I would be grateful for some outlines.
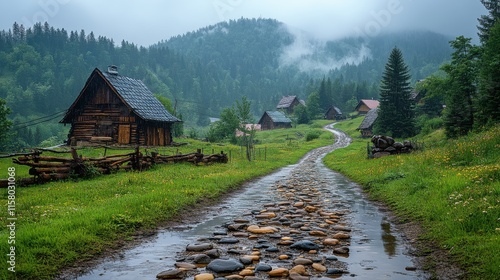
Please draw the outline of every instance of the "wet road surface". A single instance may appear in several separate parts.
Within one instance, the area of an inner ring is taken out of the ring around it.
[[[247,184],[242,191],[227,198],[224,203],[210,207],[206,215],[200,218],[200,223],[183,225],[176,228],[160,231],[156,237],[132,249],[120,253],[112,259],[107,259],[87,274],[76,278],[81,280],[110,279],[155,279],[160,272],[174,270],[179,263],[186,263],[194,252],[187,252],[187,246],[195,244],[214,244],[223,258],[228,257],[237,260],[252,253],[259,256],[259,262],[254,262],[250,267],[255,267],[257,263],[264,263],[274,268],[284,268],[289,270],[297,264],[297,259],[306,259],[320,264],[329,271],[308,267],[306,274],[310,279],[426,279],[425,273],[414,269],[413,259],[405,254],[410,247],[396,230],[384,212],[376,205],[366,199],[357,185],[341,175],[325,167],[321,159],[329,152],[349,145],[350,139],[342,132],[331,130],[336,136],[335,144],[312,151],[298,163],[281,169],[274,173]],[[275,227],[278,231],[270,235],[253,234],[244,229],[249,225],[265,226]],[[290,248],[290,243],[307,240],[321,245],[317,250],[296,250]],[[338,232],[348,234],[348,239],[338,239],[338,245],[328,246],[321,242]],[[211,272],[204,264],[182,276],[186,279],[193,279],[195,275]],[[267,272],[255,272],[255,277],[264,279],[269,277]],[[220,243],[221,239],[227,240],[237,235],[237,243]],[[277,252],[267,251],[268,246],[279,248]],[[269,244],[257,250],[256,244]],[[268,213],[275,215],[267,218],[261,216]],[[244,228],[237,228],[239,224],[245,224]],[[306,205],[317,209],[307,210]],[[293,226],[302,221],[303,225]],[[279,259],[286,255],[289,259]]]

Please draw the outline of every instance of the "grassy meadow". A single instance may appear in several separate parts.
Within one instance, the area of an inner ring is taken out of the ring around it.
[[[328,123],[323,121],[311,126],[300,126],[292,129],[258,132],[255,159],[249,163],[246,159],[244,150],[237,146],[189,141],[189,145],[176,148],[159,148],[161,154],[188,153],[201,149],[207,154],[223,151],[232,155],[229,164],[214,164],[209,166],[185,164],[159,165],[150,170],[142,172],[120,172],[110,175],[105,175],[86,180],[55,182],[16,189],[16,229],[15,233],[16,261],[16,273],[8,272],[6,262],[6,256],[9,252],[7,241],[9,232],[4,225],[0,230],[2,269],[0,273],[0,279],[53,279],[63,268],[72,266],[77,261],[97,258],[110,248],[116,248],[125,241],[132,240],[134,234],[146,230],[153,230],[171,219],[175,219],[182,210],[197,204],[203,200],[219,197],[223,194],[242,185],[245,181],[267,174],[280,167],[295,163],[311,149],[333,143],[333,135],[320,128]],[[1,159],[0,164],[1,176],[6,179],[8,167],[15,166],[18,178],[27,176],[27,168],[11,164],[11,159]],[[6,189],[1,189],[0,203],[4,209],[0,213],[0,220],[3,225],[8,224],[7,204],[8,196]],[[86,156],[103,156],[104,149],[83,149],[78,152]],[[306,141],[307,136],[312,134],[318,137],[313,140]],[[127,152],[108,150],[107,155]]]
[[[324,159],[327,166],[344,174],[362,185],[372,198],[385,202],[399,215],[407,219],[419,221],[427,233],[422,238],[429,241],[437,241],[440,246],[451,254],[453,258],[466,272],[465,279],[498,279],[500,272],[500,210],[500,126],[496,126],[488,131],[468,136],[457,140],[445,140],[443,132],[438,130],[417,139],[424,143],[424,149],[411,154],[391,156],[378,159],[367,160],[367,139],[361,139],[356,129],[363,118],[358,118],[340,123],[335,127],[348,132],[353,137],[353,142],[348,148],[336,150]]]

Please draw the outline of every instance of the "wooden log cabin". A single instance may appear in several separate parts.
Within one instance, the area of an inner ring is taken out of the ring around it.
[[[110,66],[106,72],[94,69],[77,98],[67,111],[64,118],[59,122],[72,125],[68,137],[68,145],[85,145],[95,143],[111,145],[165,146],[172,144],[172,124],[181,121],[167,111],[160,102],[145,85],[142,81],[119,75],[116,66]]]
[[[281,128],[291,128],[292,126],[292,121],[281,112],[279,111],[266,111],[261,118],[258,123],[260,125],[262,130],[269,130]]]

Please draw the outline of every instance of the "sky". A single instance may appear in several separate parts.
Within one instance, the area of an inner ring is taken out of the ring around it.
[[[352,35],[367,36],[375,36],[383,32],[407,30],[429,30],[455,37],[462,35],[473,38],[477,43],[477,18],[488,12],[478,0],[299,0],[142,0],[138,1],[128,0],[33,0],[11,1],[1,0],[0,5],[0,30],[9,30],[15,21],[29,28],[36,22],[47,22],[56,28],[63,28],[69,31],[79,31],[83,29],[87,34],[93,31],[95,35],[111,38],[117,43],[123,40],[146,47],[163,40],[224,21],[242,18],[274,18],[294,28],[308,32],[318,39],[336,39]]]

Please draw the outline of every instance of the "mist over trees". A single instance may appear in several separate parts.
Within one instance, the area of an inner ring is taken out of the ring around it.
[[[409,59],[414,79],[422,78],[434,72],[449,56],[448,37],[429,32],[408,32],[371,38],[363,43],[370,55],[358,64],[347,64],[326,72],[317,71],[305,72],[295,64],[283,65],[284,50],[293,45],[296,39],[281,22],[269,19],[240,19],[222,23],[172,38],[147,48],[125,41],[118,43],[110,39],[84,30],[70,31],[55,28],[46,23],[38,23],[29,28],[15,23],[11,29],[0,31],[0,97],[11,111],[7,118],[13,123],[8,140],[2,141],[0,150],[18,150],[24,147],[61,143],[66,137],[68,128],[58,123],[62,115],[79,93],[94,68],[106,69],[108,65],[117,65],[120,74],[143,80],[153,93],[169,99],[178,116],[182,115],[187,131],[199,130],[208,126],[210,117],[218,117],[223,111],[245,96],[251,104],[250,111],[254,119],[267,110],[273,110],[283,95],[296,95],[307,102],[311,93],[319,94],[319,108],[308,109],[308,117],[317,118],[332,104],[348,112],[360,98],[377,98],[381,71],[385,62],[382,58],[395,45],[400,45]],[[351,48],[359,48],[360,39],[348,39],[314,44],[320,48],[311,50],[315,55],[306,58],[313,62],[328,59],[340,59],[348,54]]]

